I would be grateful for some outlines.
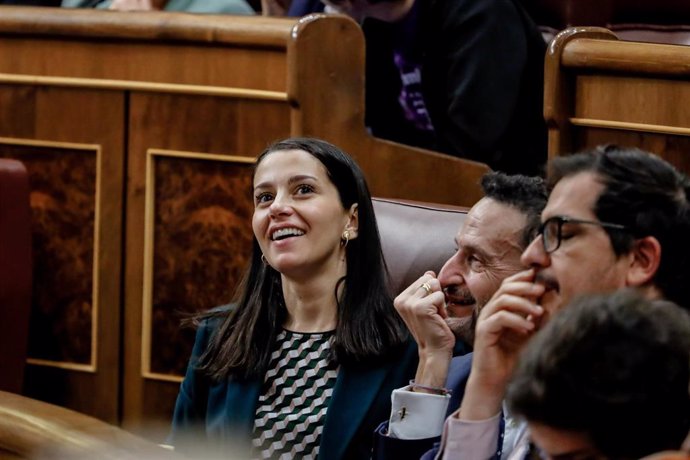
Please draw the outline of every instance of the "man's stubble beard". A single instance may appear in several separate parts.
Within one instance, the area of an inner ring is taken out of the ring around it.
[[[473,346],[478,312],[474,308],[472,315],[463,317],[450,317],[446,319],[446,322],[453,333],[455,337],[456,341],[460,341],[465,343],[470,346]]]

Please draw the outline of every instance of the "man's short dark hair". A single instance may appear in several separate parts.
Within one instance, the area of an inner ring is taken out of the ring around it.
[[[688,179],[671,165],[654,154],[634,148],[625,148],[613,145],[599,146],[594,150],[557,158],[551,162],[548,179],[550,189],[563,178],[584,172],[595,173],[605,188],[599,197],[593,211],[600,221],[624,225],[629,230],[605,229],[610,237],[614,252],[618,256],[629,252],[637,239],[652,235],[658,240],[662,249],[660,265],[653,281],[667,298],[686,308],[690,308],[690,269],[688,262],[690,247],[690,211],[686,192],[689,188]]]
[[[690,427],[690,316],[671,302],[646,300],[637,291],[623,290],[606,296],[581,297],[557,314],[530,342],[523,352],[507,393],[508,403],[514,414],[551,428],[585,434],[606,458],[637,459],[655,452],[679,449]]]
[[[543,179],[539,177],[531,177],[517,174],[512,176],[501,172],[489,172],[482,177],[481,186],[485,196],[503,204],[514,207],[525,215],[527,223],[521,241],[523,249],[527,247],[536,235],[536,231],[540,224],[541,213],[546,204],[548,196],[546,185]]]

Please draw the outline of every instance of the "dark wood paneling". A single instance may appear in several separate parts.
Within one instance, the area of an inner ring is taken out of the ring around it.
[[[151,328],[150,372],[182,376],[190,354],[194,331],[180,328],[180,317],[230,302],[242,275],[251,251],[251,219],[253,208],[251,197],[251,164],[166,157],[162,155],[154,157],[155,192],[153,289],[152,294],[152,324],[143,326]]]
[[[54,364],[33,364],[27,367],[24,390],[30,396],[66,406],[111,422],[118,422],[120,346],[121,273],[122,203],[123,183],[124,95],[117,92],[21,85],[1,85],[0,90],[0,137],[8,138],[2,151],[26,162],[31,173],[34,219],[36,277],[33,288],[35,312],[32,324],[31,358],[54,360]],[[92,350],[96,356],[91,370],[86,369],[91,362]],[[92,337],[92,320],[96,321],[96,335]],[[100,224],[96,225],[96,209]]]
[[[56,75],[55,69],[60,68],[59,76],[80,78],[86,77],[182,84],[247,88],[274,91],[285,91],[285,79],[271,77],[285,74],[285,55],[277,50],[267,49],[247,50],[216,46],[180,45],[175,47],[163,46],[146,40],[136,44],[100,41],[97,51],[74,40],[45,40],[18,37],[3,39],[4,53],[0,54],[0,72],[52,76]],[[92,61],[94,51],[100,58],[96,61]],[[232,71],[238,66],[243,67],[243,72]],[[23,59],[13,58],[19,54]]]
[[[21,160],[27,168],[29,175],[33,241],[33,279],[36,286],[32,298],[32,309],[29,346],[29,358],[87,365],[92,364],[93,272],[97,151],[45,147],[4,145],[0,143],[0,156]]]
[[[147,149],[155,148],[256,157],[271,141],[290,136],[290,122],[289,107],[285,102],[177,94],[132,93],[131,97],[129,130],[133,134],[131,154],[134,160],[143,167],[142,159]],[[139,144],[139,139],[143,139],[143,144]]]

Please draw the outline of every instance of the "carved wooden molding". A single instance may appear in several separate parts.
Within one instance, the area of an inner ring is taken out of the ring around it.
[[[243,99],[252,99],[288,102],[288,95],[284,92],[240,88],[179,84],[131,81],[123,80],[102,79],[67,77],[54,77],[35,75],[8,74],[0,73],[0,84],[13,84],[84,88],[114,90],[144,91],[149,92],[214,96]]]
[[[637,123],[617,121],[582,118],[570,118],[569,122],[575,126],[596,128],[624,130],[662,134],[667,134],[683,136],[690,136],[690,128],[679,127],[664,125],[659,125],[643,123]]]

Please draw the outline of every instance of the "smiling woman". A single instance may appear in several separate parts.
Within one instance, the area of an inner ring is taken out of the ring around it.
[[[257,157],[253,180],[254,212],[252,220],[254,239],[250,264],[235,304],[203,315],[192,356],[176,403],[171,441],[179,448],[196,454],[200,447],[215,455],[261,458],[367,458],[371,447],[371,435],[377,423],[389,415],[391,390],[405,383],[414,374],[416,352],[408,346],[406,329],[396,314],[387,291],[386,271],[370,195],[361,170],[349,156],[331,144],[314,139],[289,139],[274,144]]]
[[[267,263],[289,279],[310,281],[318,277],[339,278],[345,276],[346,268],[345,258],[346,246],[341,244],[344,234],[352,241],[357,237],[358,203],[353,201],[347,208],[341,201],[336,187],[330,180],[325,166],[313,156],[303,150],[287,150],[265,157],[257,166],[254,179],[255,207],[253,218],[253,230]],[[323,319],[331,329],[335,326],[335,297],[331,301],[331,311],[325,311],[320,304],[315,312],[318,316],[327,315]],[[330,299],[332,293],[326,292]]]

